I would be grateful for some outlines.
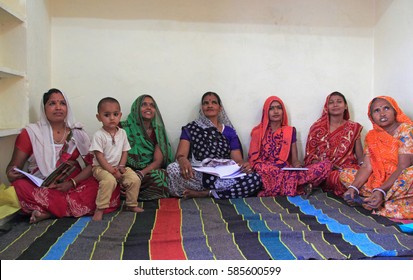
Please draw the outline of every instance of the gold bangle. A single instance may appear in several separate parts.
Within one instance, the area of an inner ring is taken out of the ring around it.
[[[76,181],[72,178],[70,178],[71,182],[73,183],[73,187],[76,188],[77,186],[77,185]]]

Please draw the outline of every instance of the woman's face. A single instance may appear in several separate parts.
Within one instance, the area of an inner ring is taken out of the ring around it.
[[[344,112],[347,108],[347,105],[342,97],[337,95],[334,95],[330,97],[328,103],[328,112],[330,116],[344,116]]]
[[[205,116],[209,118],[213,118],[218,116],[222,109],[220,105],[219,104],[217,97],[213,95],[206,95],[202,101],[202,110]]]
[[[142,102],[141,105],[140,111],[143,119],[146,120],[152,120],[155,116],[156,113],[155,104],[152,98],[150,97],[145,97]]]
[[[273,101],[270,105],[268,113],[269,121],[272,122],[278,122],[282,123],[283,119],[283,108],[281,104],[277,101]]]
[[[61,93],[54,93],[52,94],[51,94],[48,100],[44,106],[46,116],[50,123],[54,122],[52,123],[60,122],[64,122],[66,118],[67,114],[67,106],[66,101]]]
[[[383,128],[390,127],[396,122],[396,113],[394,109],[388,101],[384,99],[377,99],[372,103],[371,108],[371,116],[374,122],[378,125]]]

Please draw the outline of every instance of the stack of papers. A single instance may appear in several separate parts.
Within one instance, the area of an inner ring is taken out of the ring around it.
[[[236,178],[241,177],[246,175],[246,173],[241,172],[241,169],[239,165],[235,164],[231,165],[225,165],[213,167],[193,167],[194,170],[201,172],[206,173],[220,177],[222,179]]]

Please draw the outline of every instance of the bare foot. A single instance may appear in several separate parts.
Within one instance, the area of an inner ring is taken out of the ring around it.
[[[42,212],[38,210],[34,210],[31,215],[29,222],[32,224],[37,223],[43,220],[47,219],[51,217],[51,214],[47,212]]]
[[[93,221],[101,221],[103,217],[103,214],[104,210],[102,209],[96,209],[94,214],[92,218]]]
[[[137,206],[127,206],[126,209],[128,211],[137,213],[142,212],[145,210]]]
[[[183,192],[183,197],[184,199],[200,197],[207,197],[209,196],[209,192],[208,190],[204,191],[197,191],[189,189],[185,189]]]

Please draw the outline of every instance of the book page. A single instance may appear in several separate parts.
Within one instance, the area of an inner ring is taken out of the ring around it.
[[[43,180],[35,176],[20,169],[16,168],[13,169],[23,174],[27,177],[34,183],[39,187],[42,185],[43,181]]]
[[[227,165],[212,167],[193,167],[194,170],[205,173],[211,174],[217,176],[221,178],[235,178],[245,176],[246,174],[241,172],[240,170],[240,166],[236,164],[232,165]]]

